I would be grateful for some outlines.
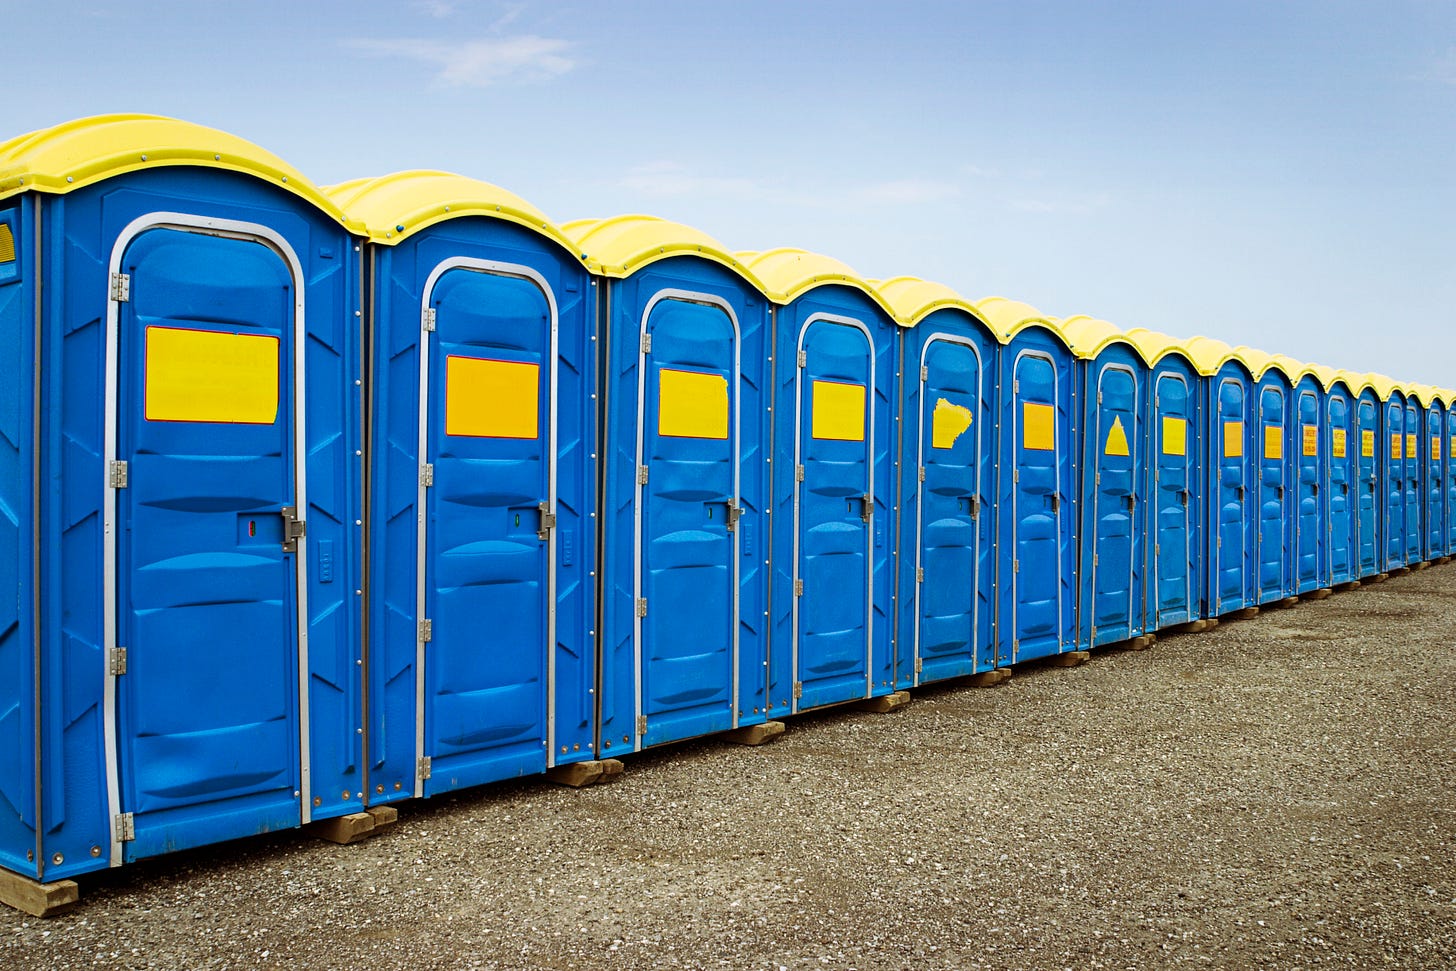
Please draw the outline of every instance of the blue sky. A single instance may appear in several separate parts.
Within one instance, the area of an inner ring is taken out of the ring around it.
[[[997,293],[1027,301],[1056,316],[1084,313],[1181,335],[1205,334],[1316,362],[1456,387],[1456,0],[1067,2],[633,2],[161,2],[136,5],[1,2],[11,82],[0,138],[101,111],[152,111],[219,127],[262,144],[322,184],[412,167],[449,169],[507,186],[559,220],[641,211],[693,224],[736,250],[796,246],[836,256],[869,278],[908,274],[943,281],[973,299]]]

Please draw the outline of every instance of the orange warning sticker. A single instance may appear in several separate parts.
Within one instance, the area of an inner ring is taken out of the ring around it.
[[[277,419],[280,381],[279,365],[280,343],[278,337],[150,326],[145,329],[145,418],[150,421],[188,421],[270,425]]]
[[[1109,430],[1105,444],[1104,453],[1111,456],[1130,456],[1127,436],[1119,416],[1114,418],[1114,422]]]
[[[1439,461],[1441,458],[1441,440],[1440,436],[1433,436],[1430,441],[1430,461]]]
[[[1366,457],[1373,458],[1375,454],[1375,432],[1372,430],[1361,430],[1361,456]]]
[[[1223,456],[1229,458],[1244,456],[1244,443],[1243,439],[1244,425],[1242,421],[1225,421],[1223,425]]]
[[[939,449],[950,449],[955,442],[972,424],[972,413],[969,408],[951,402],[944,398],[938,398],[932,413],[932,447]]]
[[[1029,402],[1023,402],[1023,412],[1022,447],[1028,450],[1051,451],[1055,450],[1055,406]]]
[[[1186,435],[1187,421],[1182,418],[1164,416],[1161,421],[1162,437],[1162,454],[1169,455],[1186,456],[1187,452],[1186,443]]]
[[[1347,454],[1347,432],[1343,429],[1332,429],[1332,455],[1336,458],[1346,458]]]
[[[1318,453],[1317,447],[1318,439],[1318,430],[1317,425],[1307,424],[1302,426],[1302,456],[1316,456]]]
[[[661,436],[726,440],[729,436],[729,394],[727,377],[723,374],[694,372],[663,368],[659,370],[658,429]]]
[[[451,436],[526,439],[533,439],[539,436],[539,364],[455,356],[448,356],[446,363],[445,432]]]
[[[1283,435],[1282,426],[1264,426],[1263,455],[1265,459],[1274,460],[1283,459]]]
[[[815,380],[812,384],[812,419],[811,434],[814,439],[851,441],[864,441],[866,420],[866,390],[865,385]]]

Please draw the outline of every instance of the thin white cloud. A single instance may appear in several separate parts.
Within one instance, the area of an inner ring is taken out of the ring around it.
[[[1093,195],[1057,200],[1029,198],[1013,199],[1008,202],[1009,207],[1015,211],[1036,214],[1071,215],[1089,215],[1107,208],[1112,202],[1111,196],[1105,192]]]
[[[416,0],[414,6],[426,15],[435,19],[444,19],[450,17],[456,12],[456,4],[447,0]]]
[[[564,75],[576,66],[576,61],[569,55],[575,45],[566,40],[528,35],[447,42],[418,39],[356,39],[344,42],[351,48],[374,55],[411,58],[436,67],[436,81],[452,87],[484,87],[506,81],[541,81]]]

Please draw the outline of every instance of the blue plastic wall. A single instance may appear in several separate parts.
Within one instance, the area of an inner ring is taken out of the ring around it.
[[[1443,470],[1445,519],[1446,530],[1444,551],[1446,555],[1456,555],[1456,453],[1456,418],[1456,405],[1448,407],[1446,414],[1446,437],[1443,443]]]
[[[1300,594],[1328,587],[1330,558],[1329,471],[1330,452],[1327,425],[1324,415],[1324,391],[1313,376],[1305,375],[1293,388],[1293,405],[1295,416],[1292,439],[1295,473],[1293,478],[1297,504],[1296,545],[1296,590]]]
[[[1356,578],[1365,578],[1384,571],[1383,525],[1386,507],[1382,471],[1384,467],[1382,456],[1386,447],[1383,435],[1383,408],[1374,391],[1367,387],[1357,395],[1354,404],[1354,434],[1351,447],[1357,457],[1357,500],[1355,506],[1356,530]]]
[[[1257,431],[1254,386],[1251,375],[1241,363],[1230,361],[1206,381],[1207,399],[1208,484],[1207,488],[1208,600],[1210,616],[1218,616],[1257,604],[1257,552],[1259,452],[1256,448]]]
[[[932,313],[902,334],[898,522],[898,582],[895,647],[895,686],[900,689],[995,667],[994,620],[996,509],[994,501],[997,434],[997,343],[982,324],[961,310],[943,309]],[[969,411],[969,425],[953,437],[936,435],[937,414],[957,428],[964,415],[954,408]]]
[[[1207,429],[1203,416],[1205,386],[1190,363],[1177,355],[1170,355],[1159,360],[1152,370],[1149,434],[1148,540],[1146,544],[1147,630],[1155,630],[1208,617],[1203,533],[1206,516]],[[1181,423],[1183,434],[1182,449],[1178,448],[1177,423]]]
[[[1428,560],[1444,555],[1447,531],[1446,525],[1444,457],[1446,450],[1446,412],[1444,406],[1437,401],[1423,409],[1424,427],[1421,441],[1424,448],[1424,458],[1422,484],[1425,528],[1423,542],[1423,559]]]
[[[508,222],[475,217],[438,223],[392,246],[367,247],[371,300],[371,438],[368,777],[369,800],[376,805],[415,795],[418,756],[432,759],[430,778],[419,787],[423,795],[544,770],[547,766],[594,758],[596,505],[595,296],[594,283],[574,256],[538,235]],[[537,441],[463,439],[459,448],[441,449],[442,420],[437,385],[430,405],[434,483],[429,494],[427,576],[437,580],[425,606],[433,628],[426,654],[425,711],[416,710],[417,588],[421,336],[432,339],[431,382],[438,385],[445,356],[456,354],[493,360],[536,361],[548,326],[548,291],[557,312],[556,441],[548,443],[549,370],[542,361]],[[555,645],[545,646],[545,578],[514,577],[523,564],[534,573],[543,567],[537,502],[545,499],[541,450],[553,449],[557,461],[555,551]],[[436,330],[425,336],[421,323],[425,288],[433,272],[449,261],[458,265],[441,273],[430,299],[437,315]],[[416,720],[424,717],[425,752],[416,752]],[[554,703],[554,748],[548,751],[546,722]],[[506,598],[506,603],[476,602],[479,597]]]
[[[1297,509],[1298,445],[1292,389],[1282,373],[1271,369],[1256,383],[1255,390],[1257,433],[1255,442],[1258,473],[1258,522],[1256,555],[1258,603],[1262,604],[1293,596],[1296,587],[1297,545]]]
[[[1419,514],[1410,507],[1419,501],[1418,475],[1414,460],[1408,453],[1408,435],[1414,437],[1417,433],[1410,427],[1404,394],[1396,391],[1382,404],[1383,434],[1379,443],[1383,471],[1381,476],[1384,490],[1384,535],[1383,570],[1392,570],[1404,567],[1410,562],[1410,546],[1419,543],[1419,533],[1413,529]]]
[[[1358,578],[1358,545],[1359,457],[1360,437],[1356,428],[1354,402],[1349,391],[1343,384],[1337,383],[1330,388],[1325,397],[1326,430],[1319,441],[1328,456],[1325,492],[1323,505],[1328,522],[1328,560],[1327,585],[1346,583]]]

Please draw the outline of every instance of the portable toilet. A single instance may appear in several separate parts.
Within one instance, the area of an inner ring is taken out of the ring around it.
[[[898,496],[895,686],[899,689],[994,668],[996,505],[994,501],[997,435],[996,338],[974,307],[948,287],[904,275],[875,284],[902,327]]]
[[[1138,349],[1111,323],[1080,314],[1061,320],[1059,328],[1078,362],[1081,411],[1080,499],[1077,634],[1078,642],[1089,647],[1128,641],[1146,632],[1145,563],[1149,445],[1147,405],[1150,368]]]
[[[1424,528],[1422,558],[1429,561],[1445,555],[1447,531],[1445,501],[1444,447],[1447,425],[1447,407],[1442,392],[1432,386],[1417,385],[1412,392],[1420,408],[1422,423],[1421,445],[1424,452],[1422,471],[1422,499]]]
[[[1326,560],[1325,586],[1345,584],[1358,579],[1358,511],[1360,470],[1354,394],[1343,373],[1323,365],[1313,365],[1307,370],[1322,385],[1324,398],[1323,421],[1326,430],[1320,439],[1326,458],[1321,498],[1327,525],[1328,546]]]
[[[1207,465],[1206,435],[1204,430],[1202,382],[1185,344],[1165,334],[1135,327],[1124,334],[1151,366],[1151,400],[1147,425],[1149,442],[1148,539],[1146,543],[1147,629],[1153,631],[1206,618],[1203,543],[1203,524],[1206,516],[1203,471]]]
[[[1443,453],[1443,474],[1444,490],[1443,505],[1445,528],[1444,555],[1451,556],[1456,554],[1456,391],[1446,388],[1440,390],[1447,408],[1446,417],[1446,438]]]
[[[68,123],[0,143],[0,317],[9,405],[3,410],[0,479],[3,610],[0,631],[0,791],[11,808],[0,815],[0,864],[31,879],[52,881],[123,862],[360,811],[361,429],[358,264],[343,215],[315,186],[277,157],[235,136],[176,120],[146,115],[106,115]]]
[[[1254,379],[1245,361],[1227,343],[1207,337],[1193,337],[1187,343],[1188,354],[1206,383],[1204,392],[1208,462],[1205,542],[1207,547],[1206,595],[1209,615],[1215,617],[1258,604],[1256,560],[1258,511],[1257,488],[1259,471],[1255,449]]]
[[[1248,365],[1255,382],[1255,412],[1257,429],[1258,517],[1256,560],[1258,567],[1258,604],[1291,599],[1296,591],[1297,528],[1297,508],[1295,487],[1296,455],[1293,448],[1294,416],[1291,381],[1284,364],[1262,351],[1247,347],[1234,349]]]
[[[1386,506],[1382,482],[1382,403],[1372,374],[1341,371],[1340,375],[1354,396],[1354,437],[1357,466],[1355,511],[1356,531],[1355,573],[1358,580],[1384,573],[1382,526]]]
[[[1075,621],[1077,525],[1076,494],[1078,425],[1074,359],[1055,321],[1026,304],[1000,297],[987,297],[973,304],[1001,341],[998,388],[998,421],[1000,440],[997,485],[999,548],[997,559],[998,620],[997,663],[1002,666],[1078,649]]]
[[[1324,387],[1312,367],[1282,355],[1274,355],[1273,360],[1291,380],[1293,421],[1288,439],[1291,450],[1292,467],[1290,475],[1295,501],[1295,593],[1302,594],[1328,588],[1330,527],[1327,505],[1329,497],[1329,445],[1321,445],[1328,425],[1324,417]]]
[[[766,721],[768,494],[771,450],[767,418],[771,383],[768,305],[758,279],[719,243],[697,229],[644,215],[572,222],[561,227],[596,275],[602,366],[600,385],[602,486],[600,595],[599,755],[608,755]]]
[[[590,278],[570,241],[533,206],[494,185],[443,172],[411,171],[331,187],[329,196],[365,230],[370,397],[366,794],[376,804],[543,771],[555,765],[594,758],[594,688],[595,430],[594,302]]]
[[[1382,426],[1385,438],[1382,450],[1382,477],[1385,498],[1383,570],[1388,571],[1406,568],[1412,561],[1412,547],[1419,548],[1418,512],[1419,490],[1413,452],[1417,434],[1412,421],[1414,409],[1408,409],[1406,397],[1402,387],[1388,377],[1376,375],[1377,391],[1382,403]]]
[[[829,704],[893,693],[895,677],[891,639],[894,575],[894,466],[897,444],[895,381],[900,329],[883,297],[849,267],[831,258],[791,248],[739,255],[773,300],[773,409],[774,507],[771,653],[769,659],[769,711],[779,716]]]

